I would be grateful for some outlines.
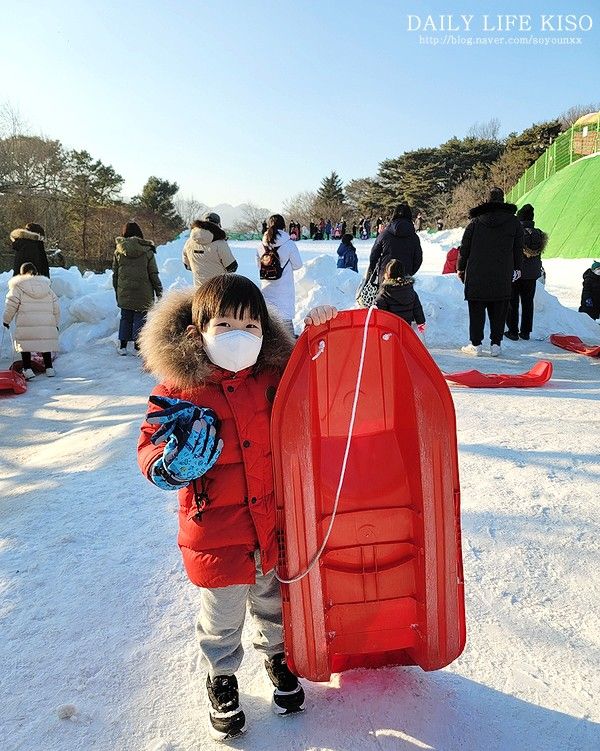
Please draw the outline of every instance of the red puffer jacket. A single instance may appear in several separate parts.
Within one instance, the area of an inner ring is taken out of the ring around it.
[[[443,269],[442,274],[452,274],[457,272],[457,265],[459,253],[459,247],[454,247],[449,250],[447,254]]]
[[[201,338],[185,339],[175,333],[179,323],[187,321],[181,310],[191,304],[192,291],[171,293],[152,310],[141,338],[141,348],[147,367],[164,379],[151,393],[182,399],[214,410],[220,421],[219,435],[223,440],[223,450],[215,466],[202,477],[179,491],[179,529],[178,542],[188,576],[195,585],[210,588],[255,582],[254,550],[260,549],[262,569],[265,573],[275,566],[277,551],[274,531],[275,513],[270,438],[270,413],[275,391],[292,346],[292,339],[274,319],[271,333],[265,337],[256,366],[236,374],[226,372],[210,363],[201,346]],[[138,445],[138,463],[147,478],[153,464],[162,454],[164,443],[156,446],[149,440],[157,428],[144,421]],[[158,409],[149,404],[149,412]]]

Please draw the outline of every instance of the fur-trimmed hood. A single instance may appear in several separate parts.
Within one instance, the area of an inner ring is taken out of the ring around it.
[[[25,274],[23,275],[16,275],[9,279],[8,286],[10,291],[17,286],[27,295],[35,299],[41,299],[48,295],[50,288],[50,280],[47,276]]]
[[[15,242],[15,241],[20,239],[25,240],[37,241],[44,242],[44,236],[34,232],[24,229],[14,229],[10,234],[10,238],[11,242]]]
[[[132,236],[134,237],[118,237],[115,239],[116,245],[116,253],[133,258],[137,258],[141,256],[150,249],[155,252],[155,248],[152,242],[138,237]]]
[[[504,219],[506,215],[514,215],[517,210],[517,206],[511,203],[487,202],[473,208],[469,212],[469,217],[472,219],[486,215],[490,215],[490,218],[494,224],[500,219],[500,224]]]
[[[402,287],[409,286],[414,284],[414,277],[407,276],[402,278],[388,279],[383,279],[381,286],[388,287]]]
[[[534,220],[524,220],[520,219],[523,229],[538,229],[541,241],[541,246],[534,250],[527,248],[524,242],[523,253],[526,258],[532,258],[540,256],[544,251],[548,242],[548,235],[538,228],[536,228]]]
[[[151,310],[139,338],[140,350],[147,370],[159,380],[184,390],[204,385],[209,380],[217,380],[226,372],[214,365],[205,353],[200,336],[188,336],[185,329],[192,323],[192,300],[196,289],[189,289],[169,291]],[[269,370],[284,371],[295,342],[282,324],[280,318],[270,309],[270,331],[263,334],[263,344],[256,364],[253,368],[253,374]]]

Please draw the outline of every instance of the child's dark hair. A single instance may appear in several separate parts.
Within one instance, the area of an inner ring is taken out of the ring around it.
[[[342,236],[341,240],[342,244],[349,246],[352,246],[352,242],[354,238],[352,234],[350,233],[346,233]]]
[[[391,259],[387,264],[385,268],[385,275],[390,279],[399,279],[404,278],[405,274],[404,266],[400,260],[396,259]]]
[[[45,236],[45,232],[43,226],[39,224],[35,223],[29,223],[25,225],[25,229],[31,232],[39,234],[42,238]]]
[[[25,262],[20,267],[20,275],[38,275],[38,271],[36,266],[30,262]]]
[[[277,214],[269,216],[268,227],[266,234],[266,242],[270,245],[274,245],[279,231],[285,231],[285,221],[282,215]]]
[[[200,229],[205,229],[211,232],[214,240],[226,240],[227,236],[226,232],[220,227],[216,224],[207,220],[194,220],[191,225],[191,229],[197,228]]]
[[[130,221],[125,224],[122,231],[122,237],[126,238],[133,237],[137,237],[143,240],[143,234],[141,229],[136,222]]]
[[[224,316],[232,315],[236,318],[242,318],[246,312],[253,318],[260,321],[264,337],[269,330],[270,319],[264,298],[259,288],[248,278],[237,274],[229,273],[211,278],[197,289],[192,300],[192,321],[201,331],[205,329],[211,319]]]

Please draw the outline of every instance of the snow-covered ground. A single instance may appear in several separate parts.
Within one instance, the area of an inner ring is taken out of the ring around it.
[[[586,260],[549,260],[547,290],[538,285],[534,340],[503,343],[503,358],[470,360],[456,349],[466,340],[466,308],[458,279],[439,276],[446,250],[460,238],[460,230],[422,236],[426,260],[416,282],[428,320],[427,342],[441,369],[522,372],[540,358],[553,361],[554,379],[543,389],[470,390],[452,386],[458,419],[468,639],[464,654],[445,670],[427,674],[414,667],[343,673],[327,684],[308,684],[306,713],[281,719],[269,711],[269,682],[250,645],[239,678],[250,731],[232,746],[249,751],[309,750],[588,751],[600,748],[599,672],[600,610],[597,593],[600,539],[598,515],[600,362],[556,349],[545,340],[551,332],[576,333],[590,343],[600,343],[600,326],[576,312]],[[63,320],[56,379],[37,377],[23,396],[0,397],[0,748],[5,751],[187,751],[216,748],[207,735],[204,675],[198,663],[193,626],[199,594],[183,575],[176,543],[176,497],[154,488],[139,474],[135,454],[137,435],[152,382],[135,357],[117,358],[113,345],[118,317],[109,273],[82,278],[78,271],[53,270],[53,287],[60,296]],[[357,280],[353,272],[335,270],[335,242],[299,244],[307,266],[297,274],[298,324],[308,306],[324,302],[351,307]],[[190,283],[179,262],[182,240],[157,250],[164,287]],[[253,242],[233,245],[242,272],[255,278]],[[361,273],[366,266],[370,243],[358,243]],[[0,274],[0,296],[10,276]]]

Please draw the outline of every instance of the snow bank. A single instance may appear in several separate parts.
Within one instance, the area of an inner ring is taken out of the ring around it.
[[[75,266],[69,269],[51,268],[52,286],[59,298],[61,310],[60,352],[68,352],[108,337],[116,341],[119,318],[112,283],[112,272],[81,274]],[[445,255],[450,248],[459,244],[463,230],[459,228],[430,234],[419,232],[425,260],[414,285],[422,302],[427,321],[426,343],[430,346],[459,346],[467,340],[468,316],[462,285],[454,275],[441,275]],[[305,264],[296,274],[296,329],[301,330],[306,312],[316,305],[331,304],[341,309],[355,308],[356,289],[366,270],[373,241],[355,241],[359,258],[359,274],[345,269],[336,269],[338,241],[322,242],[303,241],[298,244]],[[547,339],[551,333],[570,333],[594,343],[598,341],[598,326],[586,316],[564,306],[549,290],[555,289],[562,297],[564,292],[563,278],[575,279],[590,262],[586,259],[582,262],[561,259],[547,261],[548,289],[538,282],[533,339]],[[157,262],[165,291],[192,285],[191,274],[182,266],[181,255],[187,232],[177,239],[157,248]],[[239,272],[258,282],[255,242],[232,242],[232,249],[239,265]],[[0,294],[5,296],[10,273],[0,274]],[[575,302],[571,291],[568,301],[572,306]]]

